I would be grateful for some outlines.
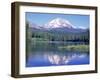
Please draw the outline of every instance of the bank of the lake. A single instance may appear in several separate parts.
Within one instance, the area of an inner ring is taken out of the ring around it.
[[[58,48],[62,50],[63,48],[63,50],[74,51],[89,52],[89,45],[83,44],[79,44],[77,45],[72,45],[62,46],[58,46]]]

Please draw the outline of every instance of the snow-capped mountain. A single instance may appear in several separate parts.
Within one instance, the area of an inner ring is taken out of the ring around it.
[[[73,28],[73,25],[67,20],[60,18],[56,18],[52,20],[51,21],[44,25],[44,28],[48,29],[59,28],[69,28],[69,29]]]
[[[29,32],[30,30],[32,34],[32,38],[33,37],[37,38],[37,41],[39,37],[40,39],[41,40],[56,41],[79,41],[88,42],[89,44],[89,31],[90,33],[89,29],[83,29],[79,27],[78,29],[78,27],[74,28],[76,27],[72,25],[74,24],[72,24],[67,20],[59,18],[58,18],[51,20],[51,21],[44,25],[40,25],[32,23],[29,23]]]
[[[68,21],[68,20],[60,18],[56,18],[50,21],[46,24],[45,24],[42,26],[36,25],[38,24],[30,23],[29,26],[33,31],[36,30],[42,31],[46,31],[49,32],[47,31],[52,32],[61,32],[65,33],[63,32],[68,33],[75,33],[73,32],[77,33],[84,32],[88,29],[79,28],[75,28],[75,26]]]

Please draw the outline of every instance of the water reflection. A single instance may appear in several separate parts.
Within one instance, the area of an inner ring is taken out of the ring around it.
[[[38,52],[31,53],[28,58],[27,61],[26,67],[34,67],[49,66],[57,66],[61,65],[59,66],[64,65],[78,65],[89,64],[89,54],[88,53],[84,53],[76,52],[78,53],[74,52],[67,52],[61,53],[57,51],[56,52],[52,51],[54,52],[51,51],[51,52],[46,51],[48,52],[42,52],[36,51]]]
[[[46,59],[52,64],[60,65],[63,64],[67,64],[71,61],[75,59],[81,59],[87,57],[87,55],[85,54],[74,54],[65,56],[65,55],[51,54],[45,54],[44,57],[45,55],[45,59]]]
[[[57,42],[48,42],[50,43],[46,42],[40,42],[32,44],[32,46],[31,51],[27,53],[26,60],[26,67],[35,67],[50,66],[69,65],[82,65],[89,64],[89,52],[79,52],[63,50],[63,49],[61,50],[57,47],[61,46],[65,46],[74,44],[75,45],[79,44],[79,43],[75,43],[75,42],[73,43],[69,42],[71,43],[63,42],[59,42],[55,41]],[[81,43],[80,44],[84,44],[85,43]]]

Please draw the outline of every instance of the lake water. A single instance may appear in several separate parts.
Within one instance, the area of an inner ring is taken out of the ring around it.
[[[89,64],[89,52],[85,52],[81,51],[83,52],[75,51],[69,51],[57,48],[60,46],[66,46],[71,45],[75,44],[73,45],[82,44],[86,44],[88,43],[80,42],[73,42],[75,43],[71,42],[61,42],[57,41],[53,42],[55,41],[48,42],[44,41],[46,42],[42,41],[44,42],[35,42],[31,45],[31,49],[30,52],[27,53],[26,58],[26,67],[35,67],[50,66],[54,66],[69,65],[82,65]]]

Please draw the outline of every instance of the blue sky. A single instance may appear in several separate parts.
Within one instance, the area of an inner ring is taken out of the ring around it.
[[[89,15],[82,15],[68,14],[58,14],[44,13],[38,13],[26,12],[26,20],[32,23],[34,23],[38,25],[43,25],[56,18],[62,18],[67,20],[76,27],[78,28],[82,27],[85,28],[89,28]]]

